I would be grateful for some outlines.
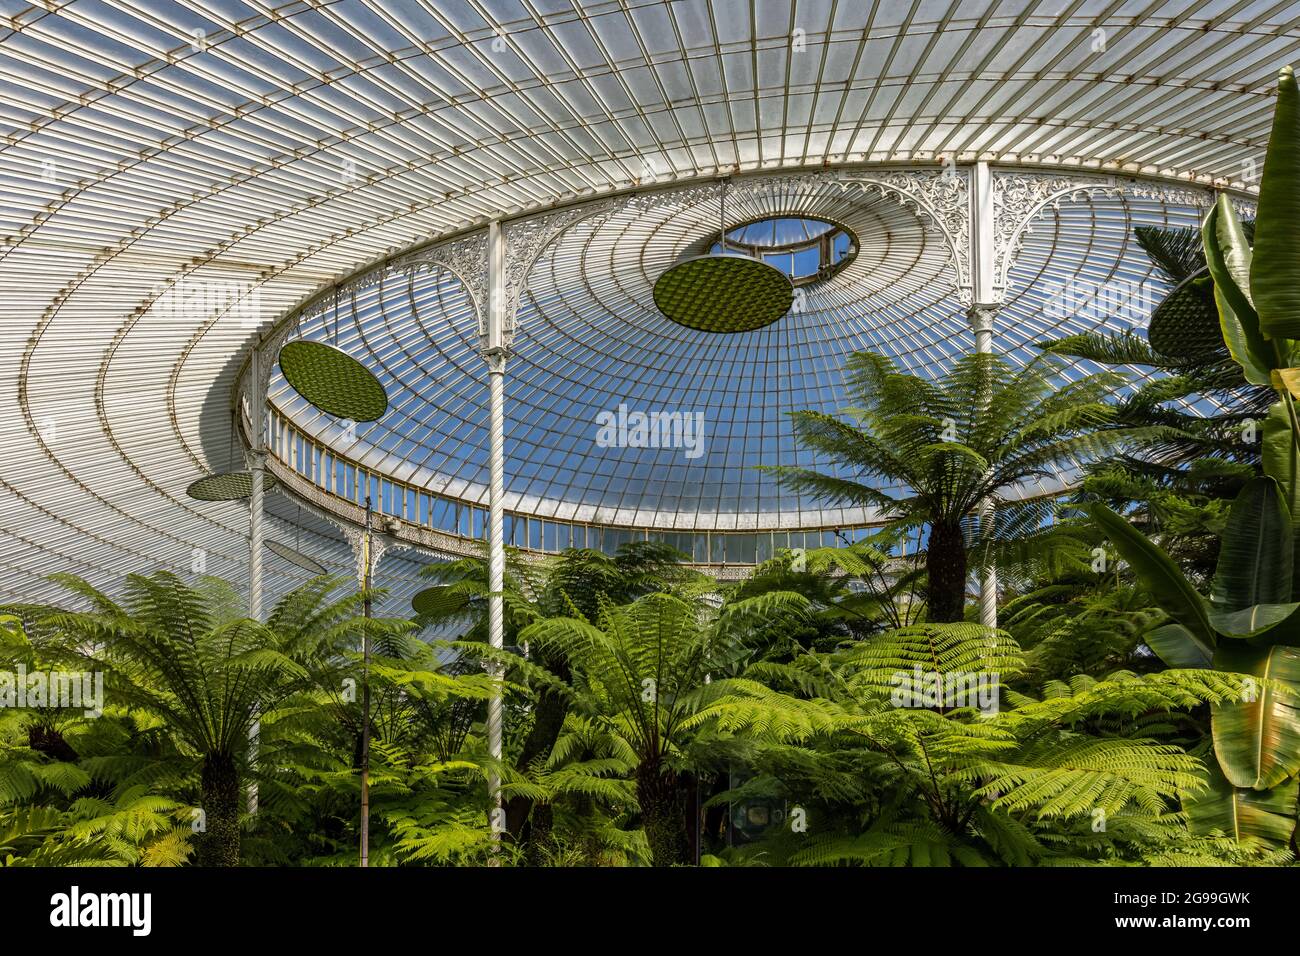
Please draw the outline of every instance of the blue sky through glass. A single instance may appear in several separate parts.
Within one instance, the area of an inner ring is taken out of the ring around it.
[[[746,252],[757,256],[795,280],[816,276],[821,269],[831,269],[843,261],[852,243],[850,236],[834,223],[814,218],[785,216],[766,218],[730,229],[727,234],[728,250]],[[820,243],[825,236],[830,239],[824,262]],[[721,242],[715,242],[709,250],[714,253],[721,252]]]
[[[833,467],[795,443],[787,413],[804,407],[835,413],[847,404],[840,373],[850,352],[864,348],[888,354],[906,371],[931,376],[972,348],[972,336],[948,272],[946,246],[893,208],[863,212],[863,248],[844,271],[808,288],[805,306],[765,329],[734,335],[713,335],[676,326],[656,311],[650,293],[653,277],[679,254],[673,246],[650,258],[646,237],[675,223],[673,210],[647,225],[645,212],[572,230],[537,262],[524,295],[507,380],[506,467],[509,510],[559,520],[670,529],[839,526],[857,523],[863,514],[794,496],[754,466],[778,463]],[[349,456],[440,496],[486,504],[486,368],[478,352],[477,321],[462,285],[444,269],[425,269],[413,275],[390,273],[356,293],[339,296],[338,344],[373,368],[390,396],[390,410],[378,423],[357,426],[354,439],[299,398],[275,371],[270,400],[301,427]],[[1026,237],[997,326],[996,349],[1018,364],[1031,361],[1044,339],[1104,328],[1143,328],[1141,311],[1107,316],[1101,291],[1118,289],[1155,301],[1165,290],[1131,235],[1134,224],[1196,225],[1198,210],[1141,200],[1093,197],[1048,210]],[[706,440],[696,458],[679,447],[604,446],[597,440],[600,417],[622,410],[700,415]],[[331,302],[302,325],[307,338],[333,340],[336,312]],[[1023,491],[1049,492],[1060,483],[1051,479]],[[1091,369],[1083,362],[1063,375],[1073,379]]]

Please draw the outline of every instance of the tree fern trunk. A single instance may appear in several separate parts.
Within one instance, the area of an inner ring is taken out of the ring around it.
[[[197,862],[201,867],[232,867],[240,865],[240,840],[239,819],[241,796],[240,778],[233,759],[226,755],[209,755],[204,762],[200,781],[202,805],[206,818],[206,831],[197,844]]]
[[[532,726],[524,741],[516,766],[521,772],[526,771],[535,760],[549,757],[563,726],[568,710],[568,698],[549,688],[543,688],[538,697]],[[507,801],[505,807],[505,822],[508,839],[514,842],[524,842],[532,836],[526,833],[526,825],[533,807],[532,800],[524,796],[514,796]],[[562,681],[569,681],[570,669],[562,661],[543,656],[540,662]]]
[[[708,808],[704,813],[703,831],[701,852],[716,853],[727,844],[727,832],[726,821],[729,807],[725,804],[720,804]],[[706,793],[701,802],[705,803],[729,789],[730,779],[726,773],[719,773],[712,776]]]
[[[553,806],[548,803],[533,804],[527,834],[525,859],[529,866],[544,866],[546,862],[546,851],[551,843],[553,834]]]
[[[930,621],[942,623],[959,622],[963,620],[967,578],[967,559],[961,525],[932,524],[927,547],[926,562],[928,578],[928,615]]]
[[[33,750],[43,754],[54,760],[62,762],[75,762],[79,756],[58,730],[52,726],[37,724],[33,724],[28,727],[28,746]]]
[[[686,826],[686,793],[680,786],[676,773],[662,772],[661,763],[655,762],[641,762],[636,771],[636,792],[641,811],[643,827],[651,853],[653,865],[657,867],[678,865],[687,863],[689,848]]]

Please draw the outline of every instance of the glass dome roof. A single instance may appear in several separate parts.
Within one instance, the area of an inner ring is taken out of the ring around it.
[[[257,333],[356,270],[417,244],[533,210],[701,177],[863,166],[886,168],[987,161],[999,167],[1090,171],[1251,194],[1268,133],[1278,66],[1300,59],[1295,4],[1186,0],[1144,5],[986,1],[744,3],[698,0],[618,4],[352,0],[315,4],[289,0],[69,0],[55,4],[0,0],[0,148],[7,199],[0,207],[4,413],[1,417],[4,593],[19,600],[56,594],[48,574],[78,572],[106,585],[147,567],[189,572],[198,553],[212,574],[246,575],[248,514],[243,504],[201,505],[184,494],[198,475],[231,467],[231,388]],[[703,345],[650,313],[647,280],[689,242],[717,238],[712,209],[674,223],[611,222],[588,237],[577,228],[535,270],[511,367],[507,474],[516,507],[700,523],[832,518],[783,496],[749,467],[787,440],[781,412],[799,406],[838,408],[837,368],[846,348],[883,347],[918,370],[970,347],[970,331],[937,262],[943,252],[898,210],[881,207],[855,229],[863,249],[850,269],[806,291],[810,309],[748,336]],[[382,316],[368,292],[340,336],[350,353],[378,367],[395,400],[387,417],[353,436],[299,408],[280,383],[274,400],[306,428],[443,494],[483,499],[484,374],[456,282],[446,275],[385,284]],[[1193,209],[1100,198],[1060,206],[1024,244],[997,340],[1022,358],[1039,335],[1101,325],[1095,310],[1053,315],[1051,283],[1146,274],[1130,230],[1137,221],[1191,222]],[[592,445],[590,413],[607,405],[637,375],[636,403],[674,402],[707,415],[708,452],[692,460]],[[304,518],[274,495],[270,509],[292,542],[296,525],[315,521],[300,547],[336,573],[349,573],[353,554],[334,526]],[[752,217],[814,215],[814,210],[788,203],[753,208]],[[396,596],[416,564],[386,557]],[[269,588],[295,582],[276,559]]]
[[[845,404],[840,375],[847,355],[862,348],[885,352],[908,371],[930,376],[973,347],[969,321],[956,295],[947,246],[912,210],[889,198],[830,185],[802,186],[773,182],[733,191],[730,205],[749,221],[843,223],[860,238],[861,249],[844,271],[801,291],[801,302],[783,320],[755,332],[719,336],[679,327],[656,311],[650,294],[655,276],[716,227],[716,203],[692,193],[570,228],[539,258],[527,282],[507,377],[506,508],[515,514],[612,526],[660,529],[844,528],[871,522],[871,511],[827,507],[784,490],[755,466],[780,463],[833,467],[795,444],[787,413],[802,407],[837,413]],[[390,412],[377,422],[341,436],[337,424],[308,406],[276,374],[270,396],[293,422],[340,453],[438,496],[479,506],[487,504],[486,421],[476,320],[465,290],[446,269],[403,273],[381,268],[380,280],[305,319],[301,335],[331,341],[337,322],[340,345],[376,371],[390,393]],[[1009,278],[1012,287],[997,324],[997,349],[1019,364],[1039,354],[1034,342],[1093,329],[1141,328],[1146,314],[1081,300],[1090,288],[1131,288],[1153,303],[1164,289],[1131,233],[1136,224],[1194,226],[1199,210],[1140,199],[1101,196],[1062,203],[1036,222]],[[639,412],[692,416],[701,426],[696,447],[646,447],[599,441],[602,421]],[[1062,475],[1020,491],[1034,494],[1058,491],[1070,477]],[[802,219],[779,215],[797,206]]]

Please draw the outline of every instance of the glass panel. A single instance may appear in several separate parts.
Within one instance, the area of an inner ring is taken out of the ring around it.
[[[757,540],[754,534],[737,534],[727,536],[726,553],[728,563],[735,563],[754,564],[756,558]]]

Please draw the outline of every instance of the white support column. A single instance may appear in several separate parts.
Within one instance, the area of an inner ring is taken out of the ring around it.
[[[975,308],[971,310],[970,318],[975,338],[976,353],[991,354],[993,350],[992,345],[994,316],[996,311],[995,307],[986,306]]]
[[[506,332],[508,301],[506,285],[506,258],[505,235],[498,221],[489,225],[488,242],[488,299],[483,354],[489,373],[490,429],[489,468],[490,474],[489,513],[489,644],[496,649],[504,648],[504,576],[505,560],[504,527],[504,389],[508,342]],[[503,754],[503,698],[499,685],[489,702],[487,726],[489,757],[500,762]],[[488,778],[492,839],[499,839],[503,828],[499,774],[493,772]],[[491,672],[498,680],[503,676],[501,666],[494,665]]]
[[[997,593],[998,581],[996,567],[990,562],[981,572],[980,593],[980,621],[984,626],[997,627]],[[970,316],[975,336],[977,353],[990,354],[992,350],[993,321],[996,308],[976,306],[970,310]],[[985,499],[980,508],[980,516],[981,526],[994,521],[994,501]]]
[[[987,162],[977,162],[972,169],[969,194],[971,293],[972,302],[976,305],[1000,303],[1001,291],[996,288],[993,181],[991,170]]]
[[[1003,291],[996,286],[996,264],[995,259],[993,181],[991,170],[986,162],[977,162],[972,171],[970,195],[971,287],[971,306],[968,313],[974,335],[976,352],[986,354],[993,353],[993,328]],[[997,572],[991,563],[981,572],[980,591],[980,618],[982,625],[997,627]],[[994,514],[994,501],[988,500],[980,504],[979,514],[982,526],[992,521]]]
[[[263,617],[263,567],[262,552],[264,548],[264,491],[265,453],[260,450],[254,450],[249,454],[252,489],[250,500],[250,593],[249,616],[256,620],[261,621]]]
[[[266,414],[264,391],[262,387],[260,347],[260,343],[254,345],[251,361],[252,400],[250,404],[251,430],[250,468],[251,485],[250,506],[250,617],[259,622],[263,620],[264,508],[265,445],[264,436]],[[255,720],[249,730],[250,764],[256,765],[260,737],[260,720]],[[247,808],[250,815],[257,814],[259,793],[256,782],[251,782],[247,794]]]
[[[263,520],[265,453],[263,433],[265,414],[265,403],[261,394],[260,361],[259,349],[255,346],[252,354],[250,379],[253,385],[253,398],[250,409],[252,424],[250,459],[251,493],[250,502],[250,617],[260,621],[263,616],[263,565],[264,535]]]

